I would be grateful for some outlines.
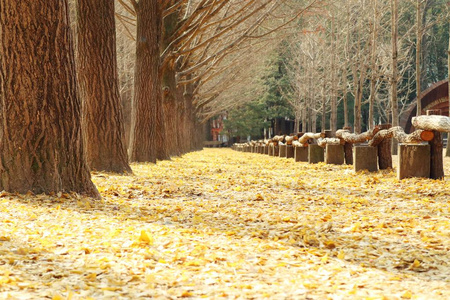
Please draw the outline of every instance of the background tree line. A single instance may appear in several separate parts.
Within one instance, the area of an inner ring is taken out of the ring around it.
[[[276,34],[279,38],[278,46],[266,57],[266,64],[260,69],[268,71],[281,60],[284,64],[283,68],[278,68],[284,73],[271,83],[264,82],[265,75],[260,76],[262,80],[250,85],[255,91],[262,90],[275,98],[284,100],[284,104],[291,112],[282,116],[296,120],[296,131],[314,131],[328,129],[335,130],[339,128],[352,126],[355,132],[360,132],[370,128],[379,123],[389,123],[396,124],[408,105],[425,89],[433,83],[448,77],[449,25],[449,2],[445,0],[411,0],[407,1],[389,0],[375,1],[351,0],[349,1],[324,1],[322,7],[307,12],[289,30]],[[254,93],[254,97],[248,100],[264,104],[267,98],[261,93]],[[273,118],[279,116],[263,114],[262,119]],[[228,120],[228,129],[233,130],[233,120]],[[245,105],[238,110],[247,110],[249,106]],[[269,55],[279,57],[274,62]],[[254,86],[262,83],[263,88]]]

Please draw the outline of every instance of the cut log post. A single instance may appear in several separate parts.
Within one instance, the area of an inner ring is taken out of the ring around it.
[[[441,132],[437,131],[438,130],[433,130],[434,138],[429,142],[430,148],[430,178],[435,179],[444,179],[443,158],[443,141]],[[442,110],[438,109],[436,110],[427,110],[427,116],[431,116],[435,115],[439,116]]]
[[[285,144],[279,144],[279,154],[278,156],[282,158],[286,158],[286,148],[287,148]]]
[[[398,156],[399,154],[398,162],[397,175],[398,179],[402,179],[412,177],[420,177],[429,178],[430,174],[430,145],[426,144],[399,144],[398,149]]]
[[[345,142],[344,146],[344,150],[345,162],[347,165],[352,165],[353,163],[353,145],[354,144]]]
[[[304,133],[298,140],[298,142],[302,144],[306,144],[307,143],[309,139],[313,139],[324,138],[325,136],[325,134],[323,133],[315,133],[307,132],[309,133]]]
[[[278,155],[279,157],[279,146],[278,145],[274,145],[274,149],[273,156],[277,157]]]
[[[378,151],[378,165],[380,170],[388,169],[392,169],[393,168],[392,159],[392,139],[390,138],[386,138],[388,139],[384,139],[377,145]],[[389,129],[393,126],[392,125],[388,123],[384,124],[379,125],[380,129],[380,131]],[[378,133],[372,138],[372,139],[369,143],[373,140],[375,139],[375,137]]]
[[[294,147],[295,150],[293,151],[295,152],[294,155],[295,162],[308,162],[308,147]]]
[[[323,162],[324,160],[324,149],[321,147],[315,144],[313,144],[308,146],[308,162],[312,164],[314,163]]]
[[[294,156],[294,146],[290,145],[287,145],[286,148],[286,158],[293,158]]]
[[[412,125],[417,129],[429,130],[433,130],[441,132],[450,132],[450,117],[438,115],[420,115],[422,116],[417,116],[412,118]]]
[[[268,155],[269,153],[269,147],[270,149],[269,145],[264,145],[264,154]]]
[[[339,144],[326,144],[325,162],[328,164],[333,164],[340,165],[344,164],[344,146],[339,143]]]
[[[343,129],[336,131],[336,137],[342,140],[344,144],[345,160],[347,165],[353,164],[353,144],[358,143],[363,143],[369,140],[379,131],[379,127],[378,126],[366,132],[359,134],[351,133],[350,128],[347,127]]]
[[[274,150],[274,145],[272,144],[268,144],[268,154],[269,156],[273,156]]]
[[[344,147],[345,163],[348,165],[352,165],[353,163],[353,144],[344,141]],[[343,130],[345,130],[349,132],[351,132],[351,127],[344,127]]]
[[[356,172],[366,170],[370,172],[374,172],[378,171],[378,165],[377,161],[378,155],[377,156],[378,149],[377,147],[365,146],[354,146],[354,171]]]

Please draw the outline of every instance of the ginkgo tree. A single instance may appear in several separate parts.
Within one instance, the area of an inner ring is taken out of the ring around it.
[[[22,2],[10,0],[1,0],[0,5],[0,117],[2,121],[0,148],[0,190],[24,193],[30,191],[34,193],[67,192],[72,191],[99,198],[99,193],[91,181],[84,151],[81,126],[81,105],[77,90],[73,41],[70,32],[68,6],[67,0],[30,1],[26,6]]]

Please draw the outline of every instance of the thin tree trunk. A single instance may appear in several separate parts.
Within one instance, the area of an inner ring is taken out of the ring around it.
[[[397,44],[398,40],[398,0],[391,0],[391,7],[392,19],[391,17],[392,25],[392,37],[391,41],[392,45],[392,67],[391,90],[391,100],[392,122],[392,126],[395,127],[399,125],[398,114],[397,89],[398,71],[398,66],[397,62],[398,56]],[[397,154],[397,141],[394,139],[392,143],[393,148],[392,151],[393,154]]]
[[[331,41],[332,49],[331,54],[332,58],[331,67],[331,79],[332,83],[331,84],[332,88],[331,97],[331,107],[330,128],[334,134],[337,130],[337,94],[336,71],[336,51],[334,50],[336,47],[335,24],[334,12],[331,19]]]
[[[131,161],[142,162],[151,162],[155,163],[157,159],[168,159],[169,157],[164,146],[165,142],[164,120],[162,108],[162,82],[161,73],[160,51],[162,20],[162,11],[158,0],[140,0],[137,6],[136,13],[136,24],[137,28],[136,49],[135,81],[134,96],[132,108],[132,119],[129,148],[129,156]]]
[[[349,126],[348,107],[348,99],[347,82],[346,69],[345,67],[343,74],[343,80],[344,84],[343,95],[344,115],[344,127],[347,128],[351,126]]]
[[[184,146],[185,150],[184,153],[189,152],[195,150],[195,144],[194,140],[195,136],[195,110],[192,103],[193,99],[193,91],[194,89],[192,84],[188,84],[186,88],[184,96],[185,104],[184,102],[185,114],[185,123],[184,127],[186,132],[184,141],[186,142]]]
[[[360,99],[361,99],[360,95],[361,91],[361,87],[359,83],[360,81],[358,78],[357,73],[356,66],[352,66],[353,70],[354,86],[355,84],[354,91],[354,125],[353,123],[355,133],[361,133],[361,104]]]
[[[368,128],[373,130],[374,124],[374,109],[376,82],[376,56],[378,25],[378,16],[377,1],[373,1],[373,21],[371,51],[371,73],[372,71],[370,82],[370,88],[369,109],[369,113]]]
[[[416,3],[417,7],[416,8],[416,63],[416,88],[417,106],[417,110],[416,115],[418,116],[422,114],[421,95],[421,64],[420,66],[421,58],[421,52],[422,36],[421,13],[421,0],[417,0]]]
[[[83,104],[83,133],[86,150],[87,161],[91,169],[102,171],[122,173],[132,173],[129,165],[125,146],[123,118],[119,89],[116,53],[116,41],[114,7],[114,2],[109,0],[77,0],[77,15],[78,53],[77,57],[78,69],[78,80],[80,87],[80,93]]]
[[[30,191],[35,193],[66,192],[73,191],[95,197],[101,197],[91,180],[83,147],[81,127],[81,107],[77,92],[73,41],[70,33],[68,7],[67,1],[55,0],[40,0],[28,1],[26,5],[21,1],[11,0],[0,0],[0,118],[2,122],[0,129],[0,190],[23,193]]]
[[[449,111],[449,117],[450,115],[450,36],[449,36],[448,55],[447,64],[448,62],[448,93]],[[447,133],[447,140],[446,153],[446,157],[450,157],[450,133]],[[449,5],[447,11],[449,15],[450,13],[450,5]],[[449,33],[450,31],[450,21],[449,23]]]
[[[322,110],[321,123],[322,131],[323,133],[326,129],[327,131],[326,124],[326,94],[325,96],[326,90],[326,85],[325,78],[323,78],[322,96]]]

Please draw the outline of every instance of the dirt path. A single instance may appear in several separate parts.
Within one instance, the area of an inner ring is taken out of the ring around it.
[[[450,180],[438,181],[419,179],[396,180],[394,171],[355,174],[349,166],[312,165],[257,154],[233,152],[229,149],[206,149],[155,165],[133,165],[135,176],[117,176],[101,173],[94,174],[94,180],[103,196],[103,201],[94,201],[73,195],[37,196],[19,196],[2,193],[0,203],[0,299],[135,299],[151,297],[165,299],[184,298],[360,299],[450,299]],[[450,160],[445,158],[446,174],[450,177]]]

